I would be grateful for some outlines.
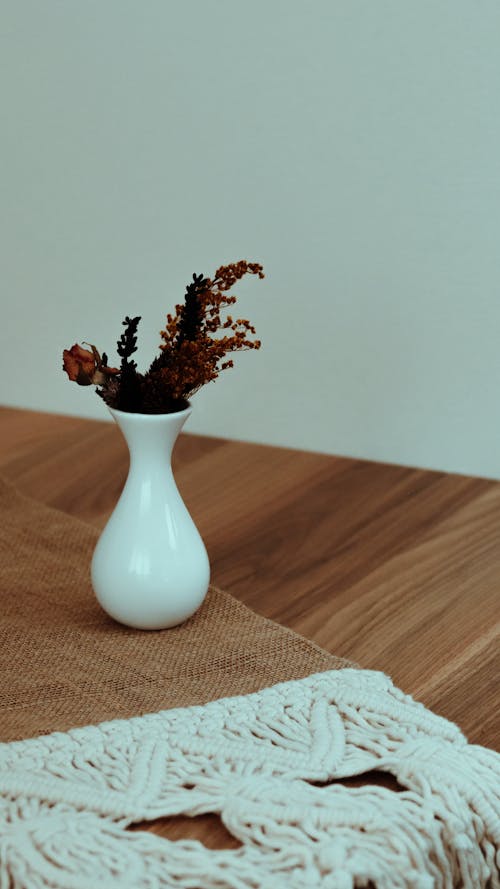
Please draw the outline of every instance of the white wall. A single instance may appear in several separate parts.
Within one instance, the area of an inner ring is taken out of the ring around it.
[[[242,258],[263,262],[268,277],[239,288],[239,314],[254,321],[264,348],[237,356],[236,366],[196,395],[189,431],[500,477],[500,304],[499,281],[500,164],[500,4],[494,0],[313,0],[3,0],[1,7],[1,248],[2,311],[0,400],[6,404],[103,418],[106,410],[93,391],[71,385],[61,371],[60,352],[75,341],[88,340],[112,352],[125,314],[141,314],[139,365],[146,366],[154,355],[165,316],[181,298],[192,271],[210,274],[219,264]]]

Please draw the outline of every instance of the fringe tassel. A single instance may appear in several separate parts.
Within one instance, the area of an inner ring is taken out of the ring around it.
[[[0,889],[165,889],[172,886],[188,889],[354,889],[371,885],[386,889],[500,889],[500,756],[485,748],[469,745],[459,729],[402,693],[380,672],[343,669],[277,685],[256,694],[94,726],[0,746]],[[170,841],[145,832],[127,832],[131,823],[174,814],[195,815],[208,812],[218,813],[226,827],[243,844],[238,850],[214,851],[195,841]],[[340,780],[377,769],[397,779],[401,792],[368,783],[358,788],[344,786]]]

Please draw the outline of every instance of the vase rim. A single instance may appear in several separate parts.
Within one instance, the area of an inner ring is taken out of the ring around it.
[[[163,420],[166,418],[178,418],[190,414],[192,410],[192,404],[188,400],[188,406],[182,410],[162,413],[148,414],[150,413],[134,412],[122,411],[107,405],[109,412],[114,416],[125,417],[133,419],[139,419],[148,421]]]

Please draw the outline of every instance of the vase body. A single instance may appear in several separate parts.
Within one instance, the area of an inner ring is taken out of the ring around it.
[[[132,627],[151,630],[171,627],[183,622],[196,611],[206,596],[210,574],[209,560],[203,541],[178,491],[171,468],[171,456],[174,444],[191,411],[190,405],[186,410],[170,414],[154,415],[128,413],[109,409],[127,441],[130,455],[129,473],[120,498],[100,537],[94,552],[91,567],[92,584],[98,601],[106,612],[117,621]]]

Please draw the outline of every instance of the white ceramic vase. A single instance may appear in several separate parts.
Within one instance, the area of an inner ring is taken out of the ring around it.
[[[109,409],[127,441],[130,454],[129,474],[119,500],[100,537],[94,552],[91,567],[92,584],[97,598],[104,610],[117,621],[134,628],[156,630],[179,625],[195,612],[204,600],[208,589],[210,573],[209,561],[203,541],[178,491],[171,468],[171,456],[174,444],[192,409],[190,405],[185,410],[175,413],[156,415],[129,413]]]

